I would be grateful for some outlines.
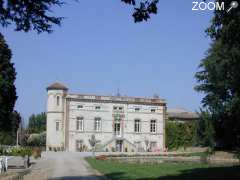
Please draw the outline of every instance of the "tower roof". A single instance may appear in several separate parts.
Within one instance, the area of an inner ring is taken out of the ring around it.
[[[56,82],[47,87],[47,90],[68,90],[68,88],[64,85],[58,82]]]

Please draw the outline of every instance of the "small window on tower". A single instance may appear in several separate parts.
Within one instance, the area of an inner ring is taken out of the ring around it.
[[[139,112],[140,110],[140,108],[135,108],[135,112]]]
[[[56,131],[59,131],[60,129],[60,122],[56,121]]]
[[[57,96],[57,103],[56,101],[58,107],[60,104],[60,98],[61,97]]]
[[[102,108],[99,106],[95,106],[96,111],[97,110],[100,110]]]
[[[77,107],[78,109],[82,109],[83,107],[83,105],[78,105]]]

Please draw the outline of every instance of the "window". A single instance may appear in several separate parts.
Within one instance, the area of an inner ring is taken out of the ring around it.
[[[82,109],[83,107],[83,105],[78,105],[77,107],[78,109]]]
[[[135,119],[134,122],[134,132],[140,132],[140,119]]]
[[[135,108],[135,112],[139,112],[140,110],[140,108]]]
[[[115,106],[114,105],[113,110],[118,111],[123,111],[123,107]]]
[[[156,120],[151,120],[150,123],[150,131],[151,133],[155,133],[156,131]]]
[[[76,140],[76,151],[81,151],[79,152],[84,151],[84,149],[83,140]]]
[[[56,103],[58,107],[60,104],[60,98],[61,97],[57,96],[57,102]]]
[[[94,126],[94,130],[97,131],[101,131],[101,118],[97,117],[96,119],[95,117]]]
[[[84,129],[84,121],[83,123],[84,118],[82,117],[77,117],[76,126],[76,130],[81,131],[85,130]]]
[[[155,109],[151,109],[151,113],[152,111],[153,113],[157,111]]]
[[[60,129],[60,122],[58,121],[56,121],[56,131],[59,131]]]
[[[96,110],[100,110],[102,108],[100,106],[96,106],[95,109]]]

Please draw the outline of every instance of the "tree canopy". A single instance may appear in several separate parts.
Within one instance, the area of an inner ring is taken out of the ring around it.
[[[207,52],[206,57],[201,62],[200,67],[200,71],[195,74],[199,84],[196,88],[197,91],[205,92],[205,96],[202,101],[204,108],[210,113],[211,121],[213,124],[215,132],[215,138],[217,146],[230,149],[228,148],[240,147],[240,109],[239,111],[240,103],[240,72],[239,74],[240,66],[240,8],[234,8],[228,13],[225,11],[215,11],[211,26],[206,31],[213,41],[210,48]],[[232,0],[219,0],[220,3],[230,4]]]
[[[14,84],[16,76],[15,68],[13,63],[11,63],[11,55],[12,57],[11,51],[5,41],[3,36],[0,33],[0,130],[2,130],[11,131],[13,127],[12,128],[12,124],[11,120],[16,117],[12,114],[13,112],[15,103],[17,99],[16,93],[16,89]]]
[[[15,31],[22,31],[27,32],[31,30],[37,31],[38,33],[47,32],[49,33],[52,32],[52,25],[60,25],[63,17],[57,17],[52,14],[52,8],[57,6],[61,7],[65,4],[65,0],[41,0],[37,1],[27,0],[16,0],[12,1],[6,0],[0,0],[0,23],[4,28],[11,24],[15,26]],[[123,2],[134,7],[133,17],[135,22],[140,22],[144,20],[146,21],[150,18],[150,14],[157,14],[157,6],[158,0],[142,0],[138,4],[136,0],[120,0]]]

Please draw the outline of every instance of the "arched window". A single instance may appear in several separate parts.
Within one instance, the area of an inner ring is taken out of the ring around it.
[[[141,123],[140,119],[135,119],[134,122],[134,132],[140,132],[141,131],[140,127],[140,123]]]
[[[81,131],[85,130],[84,129],[84,118],[82,117],[77,117],[76,126],[76,130]]]
[[[151,120],[150,123],[150,132],[152,133],[156,133],[156,120]]]
[[[57,102],[56,103],[58,107],[60,104],[60,98],[61,97],[57,96]]]

